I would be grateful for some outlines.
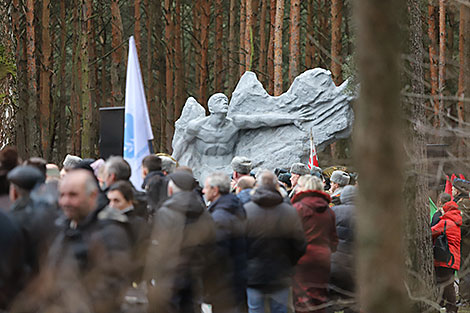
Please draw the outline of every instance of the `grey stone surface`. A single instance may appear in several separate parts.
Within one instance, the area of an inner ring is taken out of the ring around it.
[[[175,134],[173,140],[173,155],[180,163],[193,168],[195,176],[202,182],[209,173],[216,170],[231,173],[230,162],[235,155],[244,156],[251,159],[255,170],[261,168],[273,169],[277,167],[289,168],[291,164],[298,162],[307,163],[310,148],[309,133],[312,129],[316,147],[319,152],[329,144],[339,139],[348,137],[351,133],[354,116],[350,104],[352,96],[345,92],[347,81],[337,88],[333,82],[329,71],[317,68],[305,72],[297,77],[287,92],[277,97],[269,96],[253,72],[246,72],[241,78],[232,95],[230,103],[227,109],[227,98],[222,94],[215,94],[208,101],[210,115],[206,117],[204,108],[192,97],[188,99],[183,109],[181,116],[175,124]]]

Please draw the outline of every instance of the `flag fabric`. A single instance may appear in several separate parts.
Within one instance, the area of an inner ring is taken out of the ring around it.
[[[429,197],[430,213],[430,217],[432,222],[432,218],[438,209],[437,207],[431,198]]]
[[[316,149],[314,144],[313,135],[312,131],[310,131],[310,153],[308,165],[308,168],[312,170],[313,166],[319,167],[319,163],[318,161]]]
[[[131,165],[132,173],[130,180],[136,189],[141,190],[142,180],[141,168],[143,158],[150,154],[149,140],[153,140],[153,135],[150,122],[141,72],[134,37],[129,38],[129,51],[127,69],[125,101],[125,115],[124,138],[124,159]]]

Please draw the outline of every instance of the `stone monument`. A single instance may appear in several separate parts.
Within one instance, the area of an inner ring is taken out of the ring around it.
[[[226,95],[218,93],[209,98],[208,105],[210,113],[207,117],[204,109],[192,96],[187,100],[180,117],[175,124],[175,133],[173,139],[173,157],[183,164],[193,168],[195,177],[202,181],[210,172],[217,171],[231,172],[230,163],[234,155],[245,156],[252,160],[254,168],[262,168],[273,169],[277,167],[289,168],[291,164],[298,162],[307,163],[310,148],[309,134],[312,130],[316,149],[320,151],[327,145],[339,139],[347,138],[352,131],[353,113],[350,103],[353,97],[346,92],[347,81],[337,88],[333,82],[329,71],[317,68],[305,72],[296,78],[287,92],[277,97],[269,96],[253,72],[246,72],[241,78],[232,95],[229,106]]]

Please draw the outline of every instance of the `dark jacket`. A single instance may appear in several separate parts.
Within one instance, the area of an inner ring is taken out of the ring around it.
[[[215,236],[215,225],[199,196],[194,191],[183,191],[175,194],[163,203],[162,207],[155,212],[154,222],[148,254],[145,272],[148,280],[155,279],[157,285],[149,290],[150,312],[193,312],[198,304],[198,298],[201,293],[202,275],[208,254],[214,250]]]
[[[335,222],[335,214],[329,206],[330,202],[330,197],[327,193],[317,190],[307,190],[296,194],[292,200],[293,205],[296,209],[301,219],[307,242],[307,247],[306,252],[298,262],[296,269],[296,281],[299,277],[304,281],[314,283],[319,287],[326,287],[329,280],[331,253],[335,251],[338,243]]]
[[[247,226],[246,230],[247,240],[247,267],[248,285],[249,287],[261,289],[266,291],[284,288],[290,285],[294,267],[297,262],[305,251],[305,238],[300,220],[294,208],[288,203],[286,203],[280,193],[275,189],[264,187],[258,187],[251,197],[252,201],[246,204],[245,208],[247,215]]]
[[[456,270],[460,270],[460,261],[461,257],[460,255],[461,233],[462,217],[457,204],[453,201],[445,203],[443,209],[445,213],[440,218],[440,222],[431,228],[433,240],[438,236],[444,232],[444,227],[448,242],[450,251],[453,257],[448,263],[436,261],[434,261],[434,267],[442,267],[451,268]]]
[[[118,312],[123,299],[123,295],[130,283],[128,276],[128,271],[130,267],[130,251],[131,245],[126,217],[116,210],[107,206],[95,210],[91,213],[79,224],[74,228],[68,219],[59,233],[50,249],[46,265],[32,289],[17,301],[15,311],[20,312],[52,312],[76,313],[89,311],[97,313]]]
[[[240,191],[237,195],[237,196],[240,200],[243,205],[251,201],[251,196],[250,194],[252,190],[250,187],[249,189],[245,189]]]
[[[355,220],[356,210],[354,202],[356,189],[352,186],[348,186],[343,189],[341,196],[341,204],[337,205],[332,208],[336,217],[336,229],[339,242],[336,250],[331,256],[331,262],[330,285],[334,288],[338,288],[350,291],[354,291],[354,268],[355,264],[354,257]]]
[[[209,293],[220,301],[237,303],[244,301],[246,289],[246,245],[245,230],[246,212],[237,196],[233,194],[226,194],[221,196],[208,207],[216,226],[216,251],[217,253],[214,264],[218,269],[212,272],[218,276],[210,280],[215,290]],[[223,289],[227,289],[228,294],[225,294]],[[219,299],[223,297],[230,297],[227,299]]]

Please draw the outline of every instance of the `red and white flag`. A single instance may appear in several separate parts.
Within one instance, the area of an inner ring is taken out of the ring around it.
[[[310,131],[310,154],[309,158],[308,167],[310,169],[312,169],[313,166],[319,167],[319,163],[318,161],[316,149],[314,144],[313,135],[312,131]]]

